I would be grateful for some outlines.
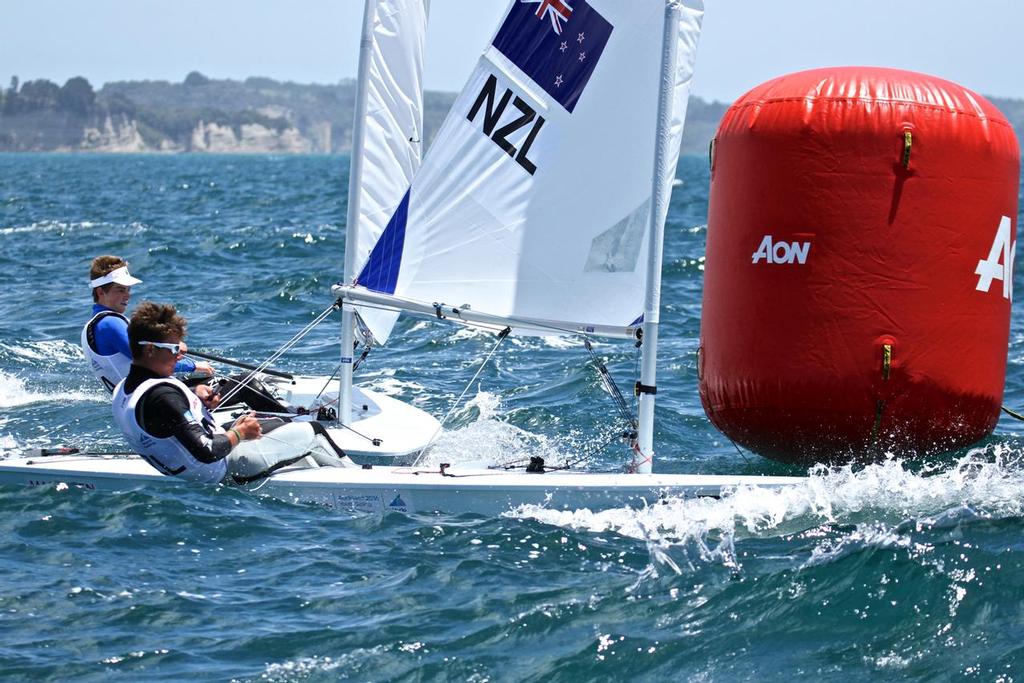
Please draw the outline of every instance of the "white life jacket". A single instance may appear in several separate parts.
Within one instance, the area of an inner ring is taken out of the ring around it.
[[[219,483],[224,477],[227,470],[226,458],[212,463],[205,463],[196,459],[175,437],[158,438],[148,434],[136,420],[136,408],[147,392],[160,384],[168,384],[180,390],[188,398],[191,419],[201,424],[211,437],[225,432],[213,420],[197,396],[180,381],[172,377],[145,380],[130,395],[124,392],[124,379],[118,384],[114,392],[112,409],[115,420],[131,446],[151,465],[164,474],[202,483]]]
[[[96,324],[106,316],[115,316],[123,320],[127,326],[128,320],[124,315],[111,310],[105,310],[97,313],[83,328],[81,336],[81,344],[84,355],[94,373],[107,390],[112,393],[116,385],[127,376],[130,370],[131,358],[117,352],[111,355],[102,355],[97,352],[95,333]]]

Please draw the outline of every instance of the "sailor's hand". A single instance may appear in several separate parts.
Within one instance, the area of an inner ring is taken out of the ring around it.
[[[200,384],[195,387],[194,391],[200,400],[208,410],[213,410],[217,408],[221,402],[221,398],[218,392],[217,392],[208,385]]]
[[[211,377],[215,376],[215,371],[213,367],[208,363],[204,362],[195,362],[195,370],[192,372]]]
[[[262,431],[258,420],[250,414],[246,414],[241,417],[234,423],[233,427],[241,436],[243,440],[252,440],[260,438]]]

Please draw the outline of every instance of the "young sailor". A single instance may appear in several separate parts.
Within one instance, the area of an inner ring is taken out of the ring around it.
[[[92,317],[83,328],[81,338],[83,353],[95,375],[109,392],[128,374],[131,358],[127,332],[128,320],[124,314],[130,300],[132,286],[143,282],[129,273],[127,261],[120,257],[104,254],[93,259],[90,270],[90,284],[94,301]],[[175,372],[182,373],[197,371],[212,375],[214,370],[207,363],[198,364],[189,359],[183,359],[175,365]]]
[[[330,439],[322,425],[310,422],[284,424],[281,420],[262,422],[250,415],[241,416],[227,431],[216,424],[209,411],[218,405],[220,398],[209,386],[199,385],[193,391],[171,375],[182,352],[187,323],[171,305],[144,302],[135,311],[128,326],[128,336],[133,359],[128,376],[114,388],[113,417],[132,447],[156,469],[167,475],[204,483],[244,483],[265,477],[283,466],[308,464],[307,457],[320,466],[356,466]]]

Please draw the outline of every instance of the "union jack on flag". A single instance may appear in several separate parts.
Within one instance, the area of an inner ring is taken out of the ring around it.
[[[491,44],[571,114],[596,68],[614,27],[589,4],[590,0],[571,0],[572,7],[564,0],[519,0],[511,5],[505,19]],[[554,31],[549,30],[545,17],[550,17]]]
[[[520,0],[521,3],[532,4],[538,4],[538,8],[535,14],[542,19],[545,15],[549,16],[554,30],[556,34],[561,35],[562,31],[562,22],[567,22],[572,14],[573,10],[566,0]]]

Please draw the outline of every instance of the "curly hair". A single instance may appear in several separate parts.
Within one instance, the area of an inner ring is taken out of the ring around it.
[[[102,255],[94,258],[91,263],[90,272],[90,281],[103,276],[119,268],[127,266],[127,261],[120,257],[112,255]],[[108,283],[92,290],[92,293],[94,302],[98,302],[98,295],[95,289],[100,289],[104,291],[109,290],[113,283]]]
[[[178,314],[176,308],[169,304],[162,304],[146,301],[139,305],[132,314],[128,327],[128,336],[133,358],[139,358],[142,353],[142,348],[138,342],[143,341],[152,341],[161,342],[173,337],[181,340],[186,335],[187,321]]]

